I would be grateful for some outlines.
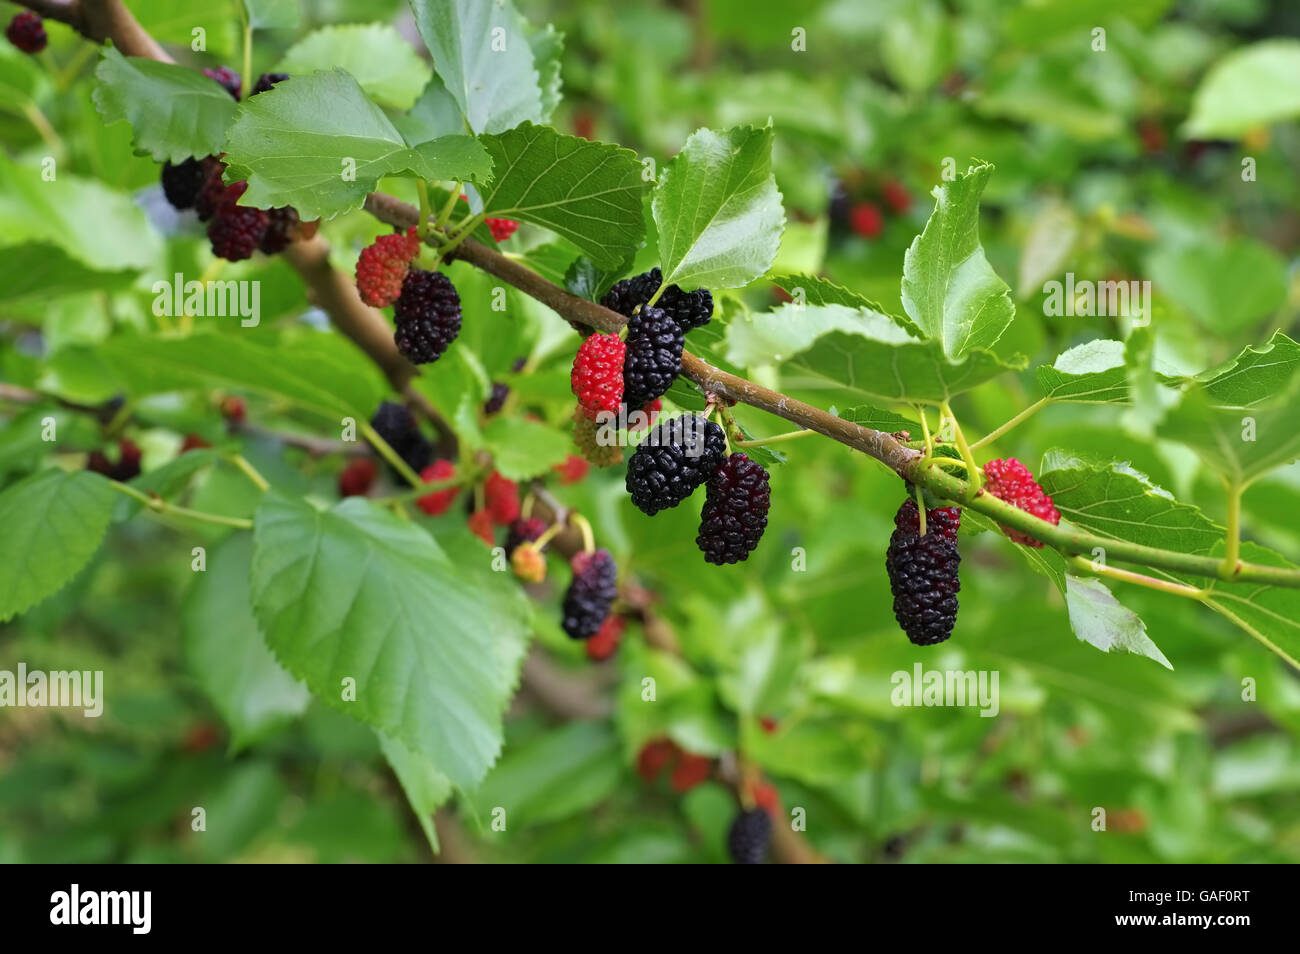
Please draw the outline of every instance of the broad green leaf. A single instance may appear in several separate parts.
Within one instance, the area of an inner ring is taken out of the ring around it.
[[[260,740],[307,709],[311,694],[276,662],[249,607],[249,569],[252,553],[252,535],[236,532],[208,552],[206,570],[198,573],[185,599],[181,617],[183,645],[186,668],[230,728],[232,749],[239,750]]]
[[[992,348],[1016,315],[1009,289],[986,259],[979,238],[979,199],[994,168],[986,164],[971,167],[965,174],[932,190],[937,203],[923,232],[914,239],[905,256],[901,295],[904,310],[928,338],[939,340],[947,356],[958,359],[974,348]]]
[[[113,191],[99,181],[83,179],[61,169],[55,181],[44,181],[39,164],[13,162],[0,152],[0,180],[5,184],[0,193],[0,246],[21,246],[32,242],[57,246],[77,261],[96,271],[140,270],[155,267],[162,255],[162,238],[128,194]],[[105,241],[104,223],[112,223],[112,241]]]
[[[540,122],[549,122],[552,114],[562,98],[561,61],[564,49],[564,35],[548,23],[545,28],[535,31],[529,35],[528,41],[533,53],[535,65],[538,71],[541,96],[541,108],[539,118]]]
[[[525,122],[544,121],[543,94],[533,48],[523,29],[525,24],[509,0],[410,0],[417,27],[432,56],[435,69],[475,133],[499,133]],[[546,68],[548,84],[556,81],[548,64]],[[553,88],[546,97],[557,94]]]
[[[1273,38],[1233,50],[1211,68],[1194,95],[1191,114],[1182,132],[1189,138],[1214,138],[1235,139],[1253,127],[1283,122],[1300,116],[1300,85],[1295,80],[1300,74],[1300,41],[1293,38]]]
[[[248,180],[248,187],[240,203],[263,208],[293,205],[304,219],[327,218],[358,208],[382,176],[411,174],[428,179],[485,179],[492,169],[484,148],[467,136],[447,136],[410,147],[385,114],[368,99],[353,76],[337,68],[296,77],[244,102],[226,140],[227,181]]]
[[[1274,396],[1290,389],[1300,374],[1300,345],[1280,332],[1275,332],[1268,343],[1259,348],[1249,346],[1228,362],[1196,376],[1211,402],[1218,406],[1249,408],[1271,400]]]
[[[1249,237],[1237,237],[1224,241],[1208,238],[1182,244],[1161,246],[1151,255],[1147,263],[1153,285],[1191,315],[1206,328],[1221,333],[1239,332],[1263,320],[1284,304],[1287,285],[1286,263],[1275,249]]]
[[[0,565],[6,568],[0,576],[0,622],[24,612],[60,589],[86,565],[100,545],[108,525],[116,497],[106,478],[87,471],[68,472],[52,469],[37,474],[8,488],[0,496]]]
[[[337,68],[345,70],[353,76],[367,95],[380,104],[397,109],[410,109],[430,79],[430,72],[407,40],[390,24],[370,23],[327,26],[316,30],[293,45],[280,60],[275,70],[296,76]]]
[[[1051,366],[1041,366],[1036,369],[1035,375],[1046,399],[1054,401],[1103,404],[1126,404],[1129,400],[1129,387],[1124,356],[1124,341],[1097,339],[1062,352]]]
[[[451,783],[427,757],[414,753],[400,742],[376,730],[381,748],[400,784],[433,852],[439,854],[440,848],[433,816],[437,809],[451,797],[453,787]]]
[[[479,137],[493,161],[494,182],[484,196],[484,209],[488,214],[531,222],[547,228],[577,245],[599,266],[619,267],[640,244],[644,235],[641,166],[634,152],[620,147],[560,134],[550,127],[525,123],[504,133]]]
[[[434,74],[429,80],[423,91],[409,111],[393,121],[395,126],[408,143],[415,145],[448,136],[465,134],[467,130],[464,119],[457,105],[440,78]]]
[[[984,349],[973,349],[959,362],[944,354],[939,341],[913,338],[893,317],[866,308],[854,309],[839,305],[797,307],[788,304],[770,312],[731,322],[727,329],[728,360],[743,367],[782,363],[786,385],[829,390],[835,403],[890,401],[940,402],[1021,365],[1009,364]]]
[[[1203,602],[1289,662],[1291,666],[1300,668],[1300,590],[1253,583],[1231,583],[1201,578],[1190,578],[1186,581],[1207,591]],[[1296,569],[1300,567],[1265,547],[1246,541],[1241,544],[1240,557],[1243,561],[1269,566]],[[1221,544],[1212,555],[1221,556],[1225,553]]]
[[[634,256],[629,254],[624,263],[612,268],[602,268],[585,255],[573,261],[566,270],[562,283],[567,290],[574,294],[592,301],[599,301],[626,272],[631,265]]]
[[[27,242],[21,245],[6,247],[0,255],[0,303],[6,304],[38,298],[47,302],[54,298],[87,291],[114,292],[130,287],[134,280],[134,273],[129,271],[109,272],[95,270],[72,257],[61,248],[47,242]]]
[[[488,775],[471,798],[475,805],[505,808],[508,825],[531,826],[570,817],[593,807],[612,794],[623,774],[618,737],[610,726],[602,722],[579,721],[549,731],[522,745],[510,747],[499,763]]]
[[[1300,453],[1300,377],[1296,377],[1287,388],[1270,399],[1247,408],[1215,406],[1203,385],[1194,384],[1184,392],[1181,402],[1169,412],[1157,432],[1159,436],[1184,444],[1196,452],[1198,456],[1233,485],[1244,487],[1262,474],[1295,460]]]
[[[228,128],[235,117],[237,104],[222,87],[194,69],[137,57],[125,57],[114,47],[105,47],[95,74],[98,82],[92,96],[99,113],[108,125],[126,119],[134,129],[134,144],[158,161],[179,162],[190,157],[220,154]]]
[[[800,274],[775,276],[771,280],[791,296],[795,305],[819,306],[824,305],[841,305],[885,314],[914,337],[921,338],[926,337],[910,318],[889,313],[882,306],[853,291],[824,278]]]
[[[1093,533],[1149,546],[1189,553],[1208,553],[1223,537],[1224,531],[1195,507],[1177,502],[1172,496],[1125,463],[1091,464],[1054,449],[1045,455],[1037,479],[1063,517],[1073,525]]]
[[[572,451],[572,440],[567,431],[522,418],[509,416],[496,416],[483,430],[484,446],[492,453],[495,466],[508,479],[520,481],[546,473],[551,467],[563,462]]]
[[[501,748],[501,717],[515,686],[529,630],[530,608],[518,589],[487,569],[485,550],[455,561],[420,528],[363,499],[349,498],[326,512],[271,492],[256,511],[251,590],[254,611],[279,661],[327,704],[377,728],[419,755],[426,756],[458,787],[473,788],[494,762]],[[345,696],[348,686],[355,687],[355,700]]]
[[[687,289],[742,287],[767,272],[778,251],[785,218],[782,200],[771,169],[773,130],[770,125],[761,129],[742,125],[720,133],[703,127],[690,136],[678,154],[663,168],[653,194],[652,211],[656,226],[665,285],[677,284]]]
[[[298,0],[243,0],[250,26],[255,30],[291,30],[297,28],[301,21],[301,13]]]
[[[345,362],[322,353],[295,355],[292,345],[250,340],[235,335],[211,334],[181,338],[116,336],[96,349],[105,362],[118,373],[126,389],[135,394],[217,387],[240,388],[285,399],[301,407],[334,418],[348,415],[367,420],[387,389],[377,371],[360,361]]]
[[[1071,627],[1079,638],[1104,652],[1123,651],[1145,656],[1172,670],[1172,665],[1147,634],[1145,625],[1137,615],[1122,605],[1102,582],[1096,579],[1078,577],[1067,573],[1065,594]]]

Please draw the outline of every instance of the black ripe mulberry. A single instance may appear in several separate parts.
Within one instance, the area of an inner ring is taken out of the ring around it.
[[[16,48],[26,53],[34,55],[45,49],[48,39],[41,16],[31,11],[19,11],[6,28],[5,35]]]
[[[623,368],[624,402],[631,408],[639,408],[666,393],[680,373],[684,335],[677,323],[668,313],[656,307],[644,307],[629,319]]]
[[[737,864],[762,864],[765,860],[770,846],[772,831],[772,821],[767,812],[760,807],[740,812],[732,822],[727,837],[728,851],[733,862]]]
[[[414,364],[430,363],[439,359],[459,333],[462,319],[460,298],[450,280],[440,272],[411,269],[403,281],[402,290],[395,303],[394,311],[396,323],[395,341],[399,351]]]
[[[381,403],[370,423],[374,430],[412,470],[419,473],[431,464],[434,452],[433,444],[421,433],[414,417],[409,409],[403,405],[386,401]]]
[[[684,334],[709,322],[713,312],[713,298],[707,288],[685,293],[678,285],[671,285],[663,292],[655,306],[668,313],[677,323]],[[619,282],[602,298],[601,304],[629,318],[654,295],[662,283],[662,271],[656,267],[650,271]]]
[[[616,578],[617,572],[616,565],[608,551],[601,549],[590,553],[581,551],[571,559],[573,577],[562,603],[562,628],[572,639],[585,640],[596,634],[604,621],[617,594]]]
[[[720,565],[744,561],[758,544],[766,527],[770,500],[769,474],[759,465],[742,453],[733,453],[720,464],[707,483],[707,496],[702,512],[697,544],[703,552],[707,562]]]
[[[490,395],[484,402],[482,409],[486,415],[493,415],[501,411],[510,392],[509,386],[502,382],[493,382]]]
[[[504,548],[507,557],[512,556],[516,548],[524,542],[533,542],[540,538],[547,528],[546,522],[536,517],[518,517],[509,524]]]
[[[275,254],[287,247],[299,222],[299,217],[296,209],[289,207],[278,207],[267,211],[267,225],[258,247],[264,254]]]
[[[185,210],[193,207],[201,189],[207,180],[209,171],[206,161],[191,157],[176,164],[165,162],[161,175],[161,182],[165,197],[172,206],[179,210]]]
[[[695,415],[684,415],[659,423],[641,443],[629,461],[626,478],[626,486],[634,504],[647,515],[676,506],[688,497],[715,472],[725,452],[725,435],[720,425]]]
[[[222,66],[215,68],[206,68],[202,71],[205,76],[216,82],[231,95],[237,102],[240,98],[242,82],[240,75],[227,67]]]
[[[960,585],[958,573],[960,558],[956,536],[957,516],[944,513],[958,508],[938,508],[927,511],[927,534],[919,534],[919,513],[915,501],[909,498],[900,508],[895,518],[896,528],[891,536],[886,558],[886,567],[894,599],[893,606],[895,617],[910,641],[917,645],[934,645],[950,637],[956,619]]]
[[[277,84],[289,78],[289,73],[264,73],[259,76],[250,94],[250,96],[269,91]]]
[[[232,262],[249,258],[262,242],[269,221],[267,213],[263,210],[247,206],[230,205],[218,211],[208,224],[207,232],[213,253],[217,256]]]

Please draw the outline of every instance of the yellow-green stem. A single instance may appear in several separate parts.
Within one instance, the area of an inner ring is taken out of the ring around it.
[[[412,486],[423,489],[425,486],[419,477],[412,469],[374,429],[367,421],[360,421],[359,425],[364,436],[388,463]]]
[[[153,512],[239,529],[252,529],[254,523],[249,519],[209,513],[190,509],[169,503],[161,498],[148,495],[126,484],[110,480],[110,485],[114,490],[137,500],[147,509]]]
[[[568,517],[569,521],[578,526],[582,535],[584,551],[591,554],[595,550],[594,539],[594,534],[590,523],[581,514],[571,511]]]
[[[792,440],[816,433],[818,433],[809,429],[797,430],[765,438],[749,440],[736,440],[735,445],[739,447],[748,447],[768,445]]]
[[[1202,589],[1152,577],[1120,568],[1099,564],[1080,555],[1075,555],[1068,558],[1069,565],[1082,572],[1134,584],[1165,593],[1200,600],[1207,594]]]
[[[422,179],[417,179],[416,183],[419,203],[419,221],[417,225],[417,234],[421,241],[428,238],[430,226],[430,218],[432,214],[430,195],[427,183]]]
[[[1242,489],[1238,484],[1226,482],[1228,495],[1227,508],[1225,550],[1225,554],[1219,575],[1225,579],[1234,579],[1239,567],[1240,547],[1240,509]]]
[[[921,536],[925,536],[927,532],[927,514],[925,505],[923,489],[919,486],[915,485],[913,487],[914,495],[918,510],[918,516],[919,532]]]
[[[1047,398],[1042,398],[1027,407],[994,430],[970,445],[972,450],[976,450],[1000,437],[1027,419],[1050,402]]]
[[[983,481],[982,471],[975,463],[972,452],[966,441],[960,426],[947,401],[940,403],[941,422],[943,417],[947,417],[952,423],[956,445],[967,468],[970,496],[973,497],[978,491]]]
[[[233,454],[228,459],[253,483],[263,492],[270,490],[270,484],[242,454]]]
[[[436,222],[438,228],[442,228],[450,218],[460,197],[462,190],[462,183],[456,183],[446,203],[439,213]]]

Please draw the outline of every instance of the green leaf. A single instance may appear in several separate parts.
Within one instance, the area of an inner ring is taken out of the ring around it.
[[[104,477],[85,471],[66,472],[54,469],[43,471],[8,488],[0,497],[0,566],[7,568],[0,578],[0,621],[7,621],[58,591],[87,564],[101,543],[108,525],[116,495]]]
[[[383,731],[417,754],[427,756],[457,787],[473,788],[493,763],[501,748],[502,714],[514,689],[529,630],[530,609],[515,585],[486,569],[486,550],[466,551],[458,561],[447,554],[421,529],[366,500],[351,498],[322,513],[304,502],[269,493],[256,511],[251,586],[253,609],[277,658],[325,703]],[[355,686],[355,700],[344,697],[348,685]]]
[[[656,226],[665,285],[677,284],[687,289],[742,287],[767,272],[778,251],[785,218],[781,196],[770,167],[774,132],[770,125],[761,129],[742,125],[722,132],[701,128],[690,136],[678,154],[664,167],[653,194],[652,211]]]
[[[1202,602],[1238,626],[1295,667],[1300,668],[1300,590],[1253,583],[1235,583],[1198,578],[1187,581],[1205,589],[1207,593]],[[1245,540],[1240,547],[1240,557],[1243,561],[1269,566],[1296,569],[1300,568],[1273,551]],[[1222,556],[1224,551],[1221,543],[1213,555]]]
[[[530,34],[528,40],[539,75],[539,82],[541,94],[541,108],[539,118],[540,122],[548,122],[562,98],[561,62],[564,49],[564,35],[548,23],[547,26]]]
[[[965,174],[932,190],[937,203],[922,233],[914,239],[905,256],[901,295],[904,310],[927,337],[939,340],[946,355],[958,359],[974,348],[992,348],[1016,315],[1009,288],[988,263],[979,240],[979,199],[994,168],[990,164],[972,166]]]
[[[1124,355],[1124,342],[1110,339],[1097,339],[1063,351],[1051,366],[1039,366],[1034,373],[1046,399],[1054,401],[1095,404],[1126,404],[1129,400],[1129,387]]]
[[[371,23],[322,27],[294,44],[281,59],[275,70],[297,76],[339,67],[353,76],[367,95],[380,104],[398,109],[410,109],[429,81],[430,72],[407,40],[390,24]],[[462,132],[458,125],[454,132]]]
[[[195,472],[220,460],[220,452],[214,449],[196,448],[181,454],[162,465],[140,475],[129,482],[132,487],[147,494],[154,494],[165,499],[172,498],[185,487]],[[137,499],[122,494],[115,503],[114,520],[119,522],[130,518],[139,512],[144,505]]]
[[[1151,658],[1168,669],[1173,669],[1167,658],[1147,635],[1145,625],[1139,617],[1120,603],[1100,580],[1066,574],[1066,599],[1071,628],[1079,638],[1104,652],[1123,651]]]
[[[1284,304],[1288,279],[1286,263],[1275,249],[1249,237],[1238,237],[1224,241],[1208,238],[1182,244],[1161,246],[1151,255],[1147,263],[1153,285],[1179,305],[1208,330],[1226,333],[1238,332],[1258,323]]]
[[[520,481],[544,474],[552,467],[564,461],[572,451],[572,439],[566,431],[523,418],[496,416],[483,430],[484,446],[492,453],[495,466],[509,480]]]
[[[404,745],[381,732],[376,732],[383,752],[400,784],[433,852],[439,854],[440,848],[433,816],[437,809],[450,798],[453,788],[451,783],[428,758],[413,752]]]
[[[499,764],[484,780],[472,797],[472,801],[483,809],[505,808],[507,831],[570,817],[591,808],[612,794],[623,774],[618,737],[610,726],[601,722],[575,722],[545,733],[523,745],[509,748]]]
[[[227,181],[248,180],[248,187],[240,203],[265,208],[293,205],[304,219],[329,218],[359,207],[382,176],[410,174],[429,179],[485,180],[492,169],[485,150],[468,136],[446,136],[411,148],[380,108],[367,98],[355,78],[340,69],[298,76],[244,102],[226,140]]]
[[[416,24],[432,56],[436,70],[475,133],[499,133],[525,122],[543,122],[546,112],[532,45],[524,31],[525,23],[508,0],[410,0]],[[548,63],[546,69],[548,84],[557,81]],[[558,89],[550,89],[547,98],[558,94]]]
[[[602,268],[620,266],[640,245],[644,235],[641,166],[635,153],[621,147],[560,134],[550,127],[525,123],[507,132],[479,137],[492,159],[495,179],[484,199],[484,210],[490,215],[517,219],[543,226],[574,243]]]
[[[1291,388],[1300,375],[1300,345],[1280,332],[1276,332],[1267,344],[1259,348],[1248,346],[1234,358],[1215,368],[1198,375],[1194,379],[1202,384],[1207,397],[1217,406],[1248,408],[1264,403]]]
[[[236,532],[209,552],[205,571],[199,573],[184,602],[181,621],[184,655],[188,671],[211,701],[232,733],[231,749],[237,750],[259,741],[306,710],[311,695],[278,664],[267,646],[249,605],[249,570],[252,554],[252,535]]]
[[[1203,385],[1194,384],[1184,392],[1181,402],[1169,412],[1157,432],[1159,436],[1187,445],[1204,461],[1233,485],[1243,488],[1264,473],[1293,461],[1300,453],[1300,378],[1295,378],[1285,390],[1265,402],[1246,407],[1216,407]]]
[[[297,28],[302,20],[298,0],[242,0],[248,15],[249,24],[253,30],[292,30]]]
[[[196,70],[137,57],[125,57],[114,47],[105,47],[95,73],[98,82],[92,95],[96,108],[107,124],[127,120],[133,128],[135,145],[159,161],[179,162],[189,157],[213,155],[221,153],[227,130],[235,116],[237,105],[228,92]]]
[[[827,279],[809,275],[780,275],[772,278],[772,282],[792,296],[794,305],[802,304],[811,306],[832,305],[842,305],[851,308],[860,308],[886,315],[916,338],[926,337],[910,318],[888,313],[881,305]]]
[[[335,419],[348,415],[367,420],[388,388],[377,371],[360,360],[351,363],[321,353],[295,353],[293,347],[274,340],[257,342],[233,335],[203,334],[180,338],[118,336],[99,346],[98,352],[133,395],[214,387],[246,389],[284,399],[300,407]]]
[[[915,339],[892,317],[867,308],[853,309],[840,305],[806,306],[801,308],[788,304],[770,312],[732,321],[727,328],[728,360],[744,368],[783,361],[786,385],[831,391],[834,403],[905,401],[938,403],[1021,365],[1006,362],[984,349],[973,349],[959,362],[944,354],[939,341]]]
[[[423,91],[408,113],[395,119],[394,125],[409,144],[416,145],[446,136],[465,134],[467,128],[459,108],[439,77],[434,75],[429,80]]]
[[[1224,531],[1195,507],[1177,502],[1172,496],[1126,463],[1090,464],[1054,449],[1046,454],[1038,474],[1038,482],[1051,497],[1056,508],[1071,524],[1096,534],[1149,546],[1189,553],[1207,553],[1224,537]]]
[[[1270,125],[1300,116],[1300,85],[1295,81],[1300,72],[1300,42],[1292,38],[1274,38],[1232,50],[1209,70],[1195,93],[1190,116],[1182,131],[1185,137],[1207,139],[1218,138],[1235,139],[1253,127]]]
[[[0,194],[0,246],[21,246],[32,242],[57,246],[77,261],[96,271],[141,270],[156,267],[162,256],[162,238],[128,194],[113,191],[98,181],[80,178],[62,170],[55,181],[44,181],[39,165],[15,163],[0,152],[0,181],[5,182]],[[104,223],[112,223],[112,241],[105,241]]]
[[[634,258],[634,254],[629,254],[624,262],[612,268],[602,268],[586,256],[581,256],[570,264],[563,277],[563,285],[571,293],[592,301],[599,301],[628,270]]]

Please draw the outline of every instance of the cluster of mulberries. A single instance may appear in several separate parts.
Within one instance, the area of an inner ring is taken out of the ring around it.
[[[118,441],[118,453],[116,461],[110,461],[103,451],[97,450],[89,453],[85,469],[98,473],[115,481],[124,482],[131,480],[141,473],[141,450],[131,439],[123,438]]]
[[[207,223],[207,234],[214,255],[230,261],[247,260],[256,250],[270,255],[281,251],[294,239],[300,220],[297,211],[290,206],[265,210],[237,204],[248,185],[242,181],[227,185],[223,178],[225,166],[218,156],[201,157],[190,157],[178,163],[165,162],[161,174],[162,189],[168,202],[178,210],[193,209],[201,222]],[[225,67],[202,71],[238,100],[242,84],[239,75]],[[288,78],[287,74],[262,74],[249,96],[271,89],[274,84]]]
[[[381,404],[369,423],[375,431],[413,471],[418,473],[425,470],[433,462],[434,446],[421,432],[414,416],[408,408],[403,405],[385,401]]]
[[[570,384],[581,413],[594,420],[603,414],[618,415],[621,409],[642,409],[647,416],[653,416],[659,401],[680,373],[685,333],[710,321],[713,309],[712,293],[704,289],[686,293],[674,285],[665,289],[653,306],[649,303],[662,286],[662,272],[657,268],[617,283],[600,301],[605,306],[627,317],[626,337],[610,333],[595,333],[586,338],[575,355]],[[583,447],[589,430],[579,425],[575,437]],[[601,453],[601,460],[620,459],[611,453]],[[594,464],[597,459],[587,455]]]
[[[415,227],[410,227],[403,233],[380,236],[360,253],[356,269],[356,283],[360,297],[365,303],[375,307],[393,305],[395,322],[394,340],[399,352],[414,364],[432,363],[440,358],[459,334],[462,321],[462,309],[459,295],[451,281],[442,273],[413,267],[421,246]]]
[[[837,237],[851,232],[862,238],[870,240],[878,237],[885,227],[886,215],[902,216],[910,209],[912,202],[911,194],[903,184],[896,179],[878,175],[862,170],[850,170],[843,179],[833,182],[828,207],[828,213],[832,234]]]
[[[617,595],[617,568],[612,557],[607,550],[599,549],[592,552],[579,552],[571,559],[572,579],[562,601],[562,627],[568,636],[577,640],[585,640],[595,636],[610,613],[611,607]]]

